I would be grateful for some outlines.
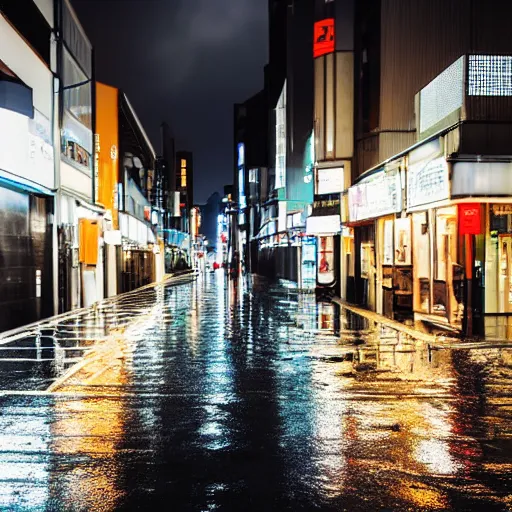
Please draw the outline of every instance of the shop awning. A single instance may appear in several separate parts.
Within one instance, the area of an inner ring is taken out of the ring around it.
[[[0,107],[26,116],[30,118],[34,118],[33,97],[33,90],[23,82],[0,60]]]

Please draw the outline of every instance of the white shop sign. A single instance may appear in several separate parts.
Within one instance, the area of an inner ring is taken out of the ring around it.
[[[395,171],[387,172],[382,171],[362,182],[350,187],[348,195],[349,209],[349,221],[355,222],[387,215],[402,211],[402,192],[400,176],[400,171],[396,170]]]
[[[316,171],[316,189],[315,193],[318,195],[341,193],[345,187],[343,186],[344,180],[344,167],[338,167],[336,168],[318,168]]]
[[[423,161],[410,165],[407,174],[407,207],[410,208],[428,204],[447,199],[449,196],[449,181],[448,166],[444,157],[439,157],[427,162]]]

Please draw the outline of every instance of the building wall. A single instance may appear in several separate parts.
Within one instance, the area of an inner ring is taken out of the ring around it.
[[[44,17],[49,26],[53,28],[54,24],[54,0],[34,0],[35,5],[36,5]]]
[[[358,4],[357,43],[358,53],[357,70],[366,69],[369,82],[358,81],[357,86],[360,112],[357,117],[358,123],[357,174],[405,149],[415,141],[414,95],[463,54],[470,53],[510,53],[510,20],[512,13],[512,4],[498,0],[385,0],[362,0]],[[382,135],[371,141],[365,136],[371,130]],[[363,118],[367,109],[366,122]]]
[[[54,188],[54,154],[52,144],[51,122],[52,114],[52,75],[49,69],[45,64],[2,15],[0,15],[0,32],[2,39],[2,43],[0,47],[0,59],[10,69],[28,86],[33,89],[33,97],[34,115],[33,119],[9,110],[0,109],[0,170],[44,186],[50,189]]]

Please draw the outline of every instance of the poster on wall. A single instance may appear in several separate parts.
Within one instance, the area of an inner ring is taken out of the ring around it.
[[[394,250],[393,237],[394,239],[393,226],[393,220],[386,220],[384,224],[384,240],[383,261],[383,265],[393,265],[394,255],[393,248]]]
[[[440,157],[429,161],[416,163],[409,166],[407,177],[407,207],[410,208],[428,204],[443,200],[449,198],[449,178],[448,165],[444,157]]]
[[[318,246],[318,266],[317,279],[319,284],[328,285],[332,284],[335,280],[334,255],[334,238],[331,236],[327,236],[323,237],[319,237]]]
[[[411,225],[410,218],[404,218],[395,220],[395,265],[411,265]]]

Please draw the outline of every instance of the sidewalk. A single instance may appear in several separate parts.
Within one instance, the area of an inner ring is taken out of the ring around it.
[[[196,273],[192,271],[184,271],[169,275],[161,282],[156,282],[133,291],[103,300],[89,307],[69,312],[7,332],[0,334],[0,363],[4,369],[9,368],[14,364],[22,365],[23,371],[40,376],[34,380],[34,390],[52,392],[65,388],[71,378],[74,385],[89,385],[100,384],[109,381],[122,371],[125,361],[129,359],[134,347],[138,331],[146,329],[150,315],[154,323],[155,309],[161,307],[165,286],[187,282],[195,278]],[[158,311],[158,316],[164,316],[166,312]]]
[[[460,348],[466,346],[470,343],[472,348],[476,346],[485,347],[500,347],[512,345],[512,340],[502,339],[485,340],[481,339],[477,340],[473,339],[465,341],[460,337],[455,336],[443,335],[429,334],[374,312],[347,302],[336,296],[332,302],[340,307],[341,311],[344,309],[357,316],[361,317],[374,324],[373,327],[377,328],[381,327],[396,331],[399,335],[406,336],[413,339],[427,343],[432,348],[441,348],[449,346],[453,349],[456,345]]]

